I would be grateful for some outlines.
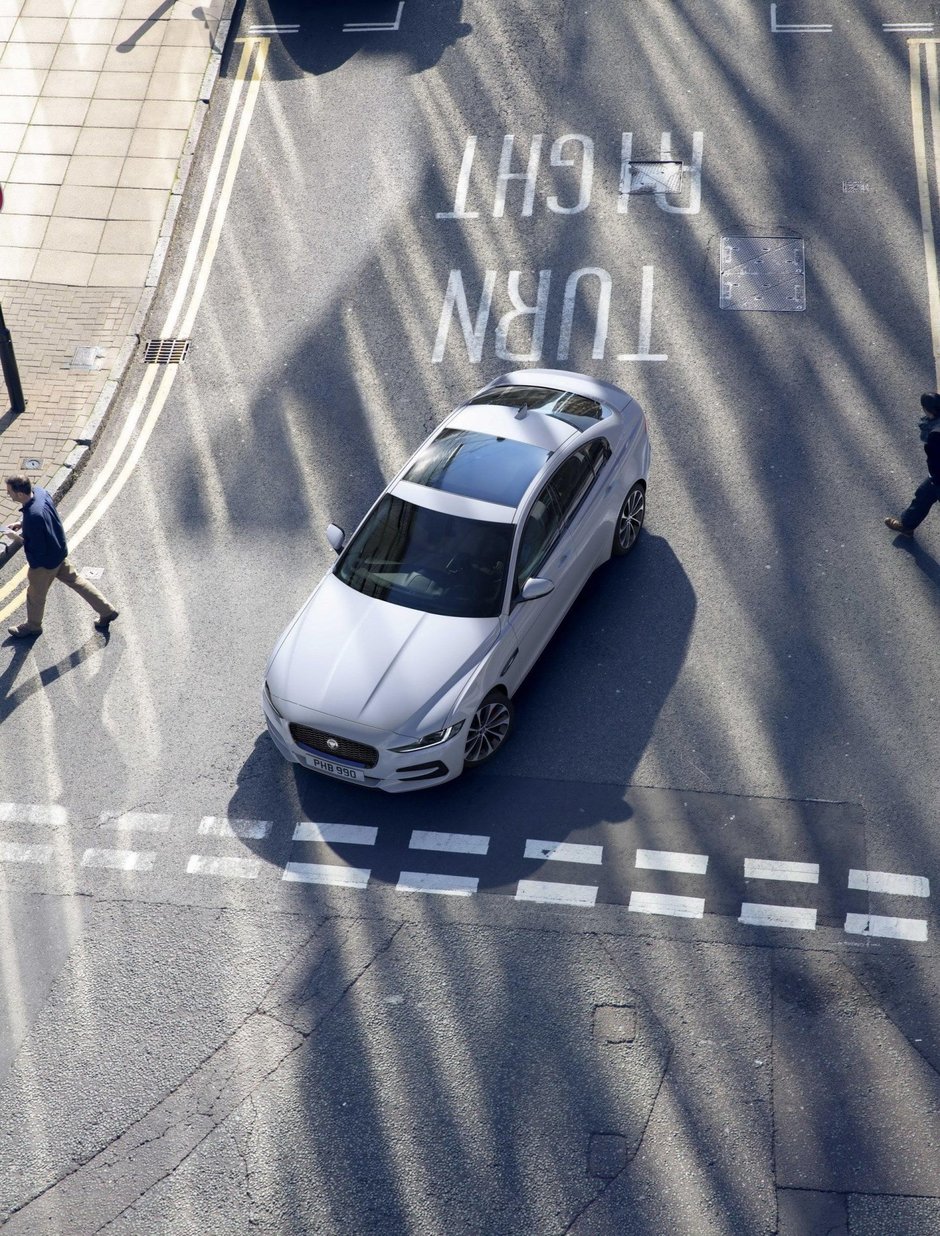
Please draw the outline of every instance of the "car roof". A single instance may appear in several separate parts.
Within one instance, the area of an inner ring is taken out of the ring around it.
[[[563,447],[573,447],[575,440],[596,435],[557,417],[531,412],[520,416],[517,408],[481,402],[461,405],[447,418],[408,461],[388,491],[413,504],[468,518],[503,523],[514,522],[532,490],[551,469],[552,456]],[[510,505],[483,498],[478,494],[457,493],[404,479],[428,444],[448,431],[465,431],[537,447],[546,452],[546,457],[519,498]],[[489,389],[510,386],[541,386],[582,395],[599,401],[618,414],[633,402],[630,396],[615,386],[566,371],[531,369],[510,373],[492,381],[473,398],[478,398]],[[595,423],[599,428],[604,420]]]

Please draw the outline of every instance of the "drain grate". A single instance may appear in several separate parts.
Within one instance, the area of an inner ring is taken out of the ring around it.
[[[732,310],[757,310],[791,312],[806,310],[804,244],[802,238],[782,237],[722,237],[720,256],[720,308]]]
[[[144,356],[144,363],[161,364],[179,364],[187,355],[190,343],[190,339],[154,339],[147,343]]]
[[[631,161],[629,165],[630,176],[629,189],[630,194],[679,193],[682,187],[682,163],[678,161]]]

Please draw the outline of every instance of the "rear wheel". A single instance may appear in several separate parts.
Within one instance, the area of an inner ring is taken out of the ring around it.
[[[634,546],[642,529],[645,516],[645,488],[641,482],[637,482],[629,491],[619,513],[614,535],[612,551],[615,556],[623,556],[630,552]]]
[[[496,754],[506,740],[512,727],[514,712],[512,702],[500,691],[494,690],[487,695],[478,707],[469,724],[467,735],[464,762],[466,768],[477,767]]]

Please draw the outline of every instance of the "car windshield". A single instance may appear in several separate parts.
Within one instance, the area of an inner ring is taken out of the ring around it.
[[[514,526],[459,517],[420,507],[387,493],[346,548],[334,571],[343,583],[368,596],[430,613],[462,617],[492,617],[500,614]]]
[[[420,452],[403,479],[432,488],[505,506],[516,506],[532,480],[543,467],[550,453],[545,449],[522,441],[464,429],[446,429],[430,441]]]
[[[585,396],[537,386],[493,387],[475,396],[469,401],[471,405],[484,404],[519,408],[524,406],[530,412],[542,413],[563,421],[580,431],[587,429],[602,416],[601,405],[594,399]]]

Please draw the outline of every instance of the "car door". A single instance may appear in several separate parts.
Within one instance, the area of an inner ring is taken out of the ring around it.
[[[561,467],[551,483],[564,510],[563,540],[572,568],[568,583],[572,594],[568,604],[571,605],[593,571],[609,554],[611,536],[604,526],[605,491],[608,481],[606,466],[612,452],[605,438],[596,438],[585,444],[568,463],[569,467]],[[578,463],[577,470],[572,466],[576,459]]]
[[[587,574],[578,554],[580,521],[574,519],[595,479],[594,463],[588,453],[581,450],[562,462],[532,503],[521,531],[515,561],[509,624],[517,640],[518,650],[505,680],[511,692],[521,682],[547,643],[582,587]],[[532,577],[550,578],[554,585],[552,592],[536,600],[522,601],[520,593],[525,582]]]

